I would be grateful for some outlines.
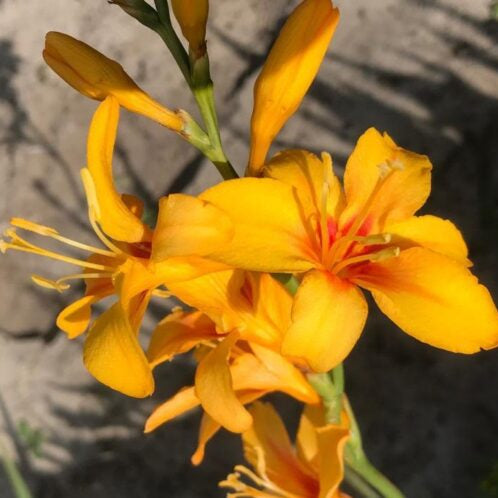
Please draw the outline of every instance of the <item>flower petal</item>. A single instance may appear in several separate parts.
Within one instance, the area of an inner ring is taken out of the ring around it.
[[[152,260],[158,262],[173,256],[207,255],[224,245],[228,244],[233,236],[234,230],[232,222],[227,214],[212,204],[192,196],[181,194],[172,194],[159,200],[159,211],[157,223],[154,233],[152,251]]]
[[[340,426],[331,424],[316,429],[317,433],[319,464],[319,474],[320,492],[317,498],[327,498],[340,497],[339,490],[339,486],[344,477],[344,449],[349,436],[349,429]]]
[[[252,465],[259,475],[266,475],[269,480],[283,490],[297,496],[317,496],[317,483],[315,478],[298,459],[283,422],[273,407],[268,403],[256,402],[250,409],[254,421],[253,425],[243,436],[244,455],[247,461]]]
[[[196,450],[191,459],[191,463],[196,466],[201,464],[204,458],[206,445],[222,427],[221,425],[214,420],[206,413],[204,413],[202,418],[199,432],[198,445]],[[266,391],[237,391],[237,396],[241,403],[245,405],[254,401],[265,395]]]
[[[430,215],[416,217],[411,217],[403,221],[389,225],[384,230],[393,235],[392,244],[404,249],[416,246],[421,246],[449,257],[465,265],[469,265],[467,246],[459,230],[451,221]]]
[[[316,270],[307,273],[298,289],[293,307],[292,318],[293,323],[287,333],[282,346],[282,354],[302,360],[315,372],[325,372],[335,367],[345,359],[357,341],[363,329],[367,315],[367,303],[360,290],[350,283],[337,277],[331,273]]]
[[[352,280],[372,291],[375,300],[382,311],[404,331],[421,341],[452,352],[474,353],[481,349],[490,349],[498,346],[498,313],[489,292],[468,269],[454,260],[424,248],[413,248],[402,251],[398,258],[392,258],[382,262],[365,265]]]
[[[311,215],[312,213],[319,214],[322,210],[323,204],[324,186],[327,185],[327,212],[335,221],[343,208],[344,198],[339,180],[333,173],[330,156],[325,155],[322,161],[315,155],[305,150],[286,150],[275,155],[264,168],[264,176],[276,179],[294,187],[302,205],[307,207],[307,212]]]
[[[196,372],[195,381],[196,393],[200,400],[205,411],[215,420],[232,432],[243,432],[251,426],[253,419],[236,396],[233,387],[232,377],[228,363],[228,359],[231,349],[239,337],[237,333],[232,333],[213,350],[206,355],[199,364]]]
[[[148,418],[145,425],[144,432],[147,433],[151,432],[161,425],[184,413],[189,411],[200,405],[200,402],[195,393],[195,388],[192,386],[181,390],[168,400],[157,407]]]
[[[125,313],[118,302],[100,316],[89,330],[84,347],[84,363],[91,374],[98,380],[109,387],[132,397],[142,398],[152,394],[155,386],[150,367],[138,341],[137,335],[131,326]]]
[[[234,237],[228,245],[213,253],[209,256],[218,261],[247,270],[273,272],[284,272],[305,271],[315,264],[309,261],[314,257],[311,239],[314,235],[310,224],[305,220],[303,210],[296,197],[295,190],[290,186],[272,179],[245,178],[222,182],[202,193],[201,198],[210,202],[227,213],[233,221],[235,228]]]
[[[296,111],[314,79],[317,73],[339,20],[339,13],[330,0],[304,0],[294,11],[287,20],[269,54],[255,85],[254,92],[254,108],[251,121],[251,149],[249,163],[249,171],[251,175],[256,175],[263,165],[269,148],[275,137],[290,117]]]
[[[88,166],[95,189],[98,204],[95,208],[95,215],[104,232],[112,239],[129,242],[136,242],[144,240],[150,235],[148,229],[142,222],[128,207],[115,188],[112,175],[112,158],[119,117],[119,103],[114,97],[107,97],[99,106],[93,117],[90,127],[88,137],[87,154]]]
[[[85,43],[65,34],[56,32],[49,32],[46,36],[45,47],[43,54],[46,63],[67,83],[85,96],[99,100],[103,100],[110,95],[116,97],[121,105],[129,110],[146,116],[175,131],[181,131],[184,123],[179,115],[164,107],[154,100],[140,88],[136,84],[117,62],[105,56]]]
[[[387,134],[381,135],[375,128],[370,128],[360,137],[354,150],[347,162],[344,177],[344,185],[347,202],[347,206],[341,216],[341,227],[347,227],[370,204],[366,214],[366,219],[372,231],[382,230],[385,224],[403,220],[412,216],[425,202],[430,192],[431,173],[432,165],[427,157],[403,149],[397,146]],[[387,167],[382,185],[372,200],[371,196],[380,179],[381,167]]]
[[[64,308],[58,315],[56,321],[56,325],[67,334],[69,339],[74,339],[86,331],[91,319],[91,306],[105,296],[88,295],[77,300]]]
[[[187,352],[201,342],[218,338],[214,323],[205,315],[198,311],[189,313],[181,311],[175,311],[164,318],[157,326],[153,332],[147,353],[147,357],[152,368],[172,358],[173,356]]]
[[[280,380],[281,384],[280,390],[307,404],[312,404],[319,403],[320,399],[316,392],[306,379],[304,375],[289,361],[280,354],[268,348],[255,344],[251,344],[251,348],[257,357],[269,372]]]

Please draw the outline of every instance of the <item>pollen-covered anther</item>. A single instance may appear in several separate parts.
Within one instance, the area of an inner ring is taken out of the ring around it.
[[[388,160],[378,165],[380,179],[384,179],[388,176],[395,171],[401,171],[405,169],[404,164],[401,160],[397,159]]]
[[[366,236],[357,236],[353,238],[353,241],[357,242],[363,246],[382,245],[390,243],[392,239],[392,235],[389,233],[381,233],[383,234],[378,234]]]
[[[70,285],[65,283],[59,282],[43,277],[39,275],[33,274],[31,278],[33,282],[41,287],[49,289],[58,291],[60,293],[70,288]]]

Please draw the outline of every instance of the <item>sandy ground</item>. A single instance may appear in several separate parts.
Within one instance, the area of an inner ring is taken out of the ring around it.
[[[467,237],[477,276],[493,290],[497,291],[498,75],[498,24],[489,18],[488,0],[336,0],[342,12],[341,25],[318,78],[299,111],[279,137],[274,148],[297,146],[332,153],[339,171],[359,134],[372,125],[389,132],[399,144],[430,156],[435,166],[433,194],[425,210],[455,220]],[[157,395],[151,400],[131,401],[96,384],[81,365],[81,341],[69,342],[53,325],[58,310],[72,298],[72,293],[60,295],[34,287],[28,278],[31,272],[55,277],[65,271],[60,265],[16,253],[0,257],[0,437],[11,455],[16,456],[37,497],[222,497],[215,484],[241,459],[238,439],[224,433],[209,449],[207,461],[201,468],[192,469],[187,460],[194,446],[198,416],[185,417],[146,437],[140,431],[151,407],[192,379],[192,366],[186,358],[160,369]],[[81,0],[0,0],[0,225],[4,229],[10,216],[22,216],[54,227],[71,237],[93,241],[86,219],[78,171],[85,162],[85,133],[95,104],[70,89],[45,67],[40,56],[45,32],[57,29],[81,38],[122,63],[128,72],[150,93],[169,106],[193,110],[193,103],[160,39],[104,0],[90,2]],[[473,498],[486,495],[481,487],[498,461],[498,406],[496,394],[498,350],[465,358],[429,348],[401,333],[372,307],[369,326],[347,363],[348,389],[363,428],[366,447],[373,460],[412,498]],[[213,0],[208,40],[227,153],[241,172],[245,166],[253,82],[279,25],[296,1],[279,0]],[[115,160],[116,178],[121,190],[137,193],[151,206],[159,196],[171,191],[197,192],[218,180],[216,171],[183,141],[145,119],[123,112]],[[19,423],[42,432],[41,456],[34,456],[22,439]],[[166,309],[158,300],[144,323],[147,332]],[[11,498],[0,471],[0,498]],[[284,401],[288,411],[295,414],[297,407]]]

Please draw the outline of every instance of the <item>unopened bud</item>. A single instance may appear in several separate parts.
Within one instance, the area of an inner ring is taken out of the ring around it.
[[[159,19],[156,11],[147,3],[143,0],[108,0],[110,4],[117,5],[129,15],[133,17],[146,26],[155,29],[159,23]]]
[[[208,17],[209,5],[208,0],[172,0],[172,5],[174,14],[181,28],[183,34],[189,43],[190,50],[198,57],[204,55],[205,49],[206,27]]]

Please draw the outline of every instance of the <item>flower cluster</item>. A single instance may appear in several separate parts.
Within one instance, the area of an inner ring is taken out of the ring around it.
[[[87,370],[100,382],[126,395],[141,398],[154,393],[154,367],[193,350],[197,364],[194,386],[187,386],[155,409],[145,424],[146,433],[199,405],[204,410],[193,464],[203,461],[206,443],[222,428],[242,435],[245,454],[254,471],[240,465],[220,486],[233,489],[232,497],[347,497],[340,489],[345,463],[368,482],[358,429],[341,383],[341,367],[364,329],[368,311],[363,290],[370,291],[379,308],[406,333],[423,342],[452,352],[471,353],[498,346],[498,313],[487,289],[472,275],[465,242],[452,222],[430,215],[416,216],[430,194],[432,165],[427,157],[399,147],[390,136],[371,128],[360,137],[347,162],[342,182],[334,172],[330,154],[317,155],[305,150],[285,150],[267,159],[272,141],[299,106],[316,75],[338,23],[339,13],[329,0],[305,0],[291,13],[274,45],[255,84],[249,157],[245,177],[237,178],[222,149],[213,100],[206,41],[207,0],[172,1],[172,10],[190,47],[187,53],[172,26],[167,1],[156,1],[157,11],[142,0],[117,0],[112,2],[162,36],[178,63],[198,103],[204,122],[204,129],[184,110],[171,111],[143,91],[118,63],[68,34],[48,33],[43,57],[49,66],[78,92],[100,102],[88,130],[87,165],[81,172],[91,226],[102,245],[95,247],[68,239],[54,229],[19,218],[13,218],[0,248],[37,254],[79,267],[79,272],[53,280],[33,274],[34,283],[63,292],[75,278],[85,281],[84,295],[58,313],[57,326],[72,339],[86,333],[82,356]],[[156,226],[148,226],[143,219],[143,202],[132,195],[116,192],[112,172],[112,159],[121,108],[144,116],[179,134],[213,161],[226,180],[195,196],[177,193],[158,199]],[[305,404],[294,447],[277,413],[270,405],[255,401],[278,390]],[[175,309],[158,323],[145,351],[138,338],[142,319],[152,296],[179,298],[187,308]],[[84,252],[80,259],[39,247],[20,235],[19,231],[39,234]],[[92,322],[92,305],[109,296],[115,301]],[[390,482],[370,484],[385,496],[399,496]]]

